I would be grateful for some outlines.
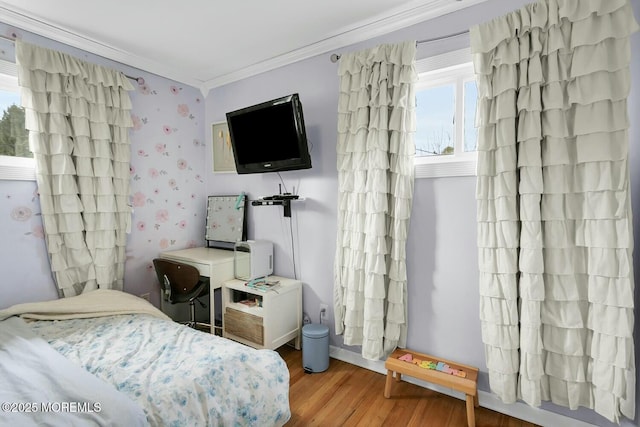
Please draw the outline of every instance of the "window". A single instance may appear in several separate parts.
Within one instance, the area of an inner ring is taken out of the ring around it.
[[[0,179],[29,180],[35,180],[35,163],[32,154],[29,149],[28,134],[25,128],[25,117],[24,110],[20,105],[20,97],[17,79],[17,66],[10,62],[0,60]]]
[[[475,116],[477,92],[470,51],[468,48],[418,61],[416,67],[419,74],[419,81],[416,87],[416,131],[415,135],[416,155],[415,159],[416,177],[420,178],[433,177],[475,175],[477,132],[475,125]]]

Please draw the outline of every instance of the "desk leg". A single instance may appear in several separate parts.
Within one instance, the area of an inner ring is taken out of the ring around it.
[[[210,314],[210,333],[214,335],[215,335],[215,301],[215,288],[210,284],[209,296]]]

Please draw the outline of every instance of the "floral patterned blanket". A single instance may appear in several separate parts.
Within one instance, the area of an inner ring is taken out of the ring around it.
[[[159,426],[282,426],[291,416],[289,405],[289,371],[284,361],[276,352],[269,350],[257,350],[229,340],[205,333],[147,314],[124,314],[92,318],[31,322],[30,327],[60,353],[73,362],[116,388],[142,407],[150,424]]]
[[[52,301],[18,304],[0,312],[0,331],[7,325],[23,325],[23,332],[36,336],[21,341],[28,343],[39,336],[49,355],[45,359],[61,353],[72,367],[82,367],[73,376],[79,376],[87,371],[94,375],[93,379],[127,396],[133,406],[142,408],[149,424],[160,426],[282,426],[291,416],[289,405],[289,371],[284,361],[276,352],[269,350],[257,350],[235,342],[191,329],[175,323],[145,300],[121,291],[100,289],[77,296]],[[20,365],[14,356],[5,364],[10,372]],[[26,324],[14,316],[19,316],[30,322]],[[35,354],[35,361],[43,359]]]

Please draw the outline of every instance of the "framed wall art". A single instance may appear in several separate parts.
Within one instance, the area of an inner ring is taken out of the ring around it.
[[[221,122],[212,124],[213,169],[213,173],[222,172],[228,173],[236,171],[234,158],[228,126],[226,122]]]

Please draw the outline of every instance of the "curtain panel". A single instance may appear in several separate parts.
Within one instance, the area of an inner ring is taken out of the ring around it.
[[[519,399],[538,407],[544,399],[574,409],[581,405],[590,408],[617,423],[621,414],[632,419],[635,412],[635,378],[633,328],[633,279],[632,258],[633,240],[629,180],[627,98],[630,87],[630,33],[639,30],[628,0],[543,0],[471,29],[471,42],[479,94],[477,120],[479,126],[477,200],[481,325],[491,389],[506,403]]]
[[[338,172],[338,224],[336,257],[334,267],[334,301],[336,334],[344,334],[344,344],[361,346],[363,358],[378,360],[399,346],[404,347],[406,340],[407,312],[406,242],[411,211],[414,183],[415,84],[417,77],[415,70],[415,41],[399,44],[382,45],[359,52],[342,55],[339,64],[340,87],[338,113],[337,166]]]
[[[73,296],[89,290],[100,288],[123,289],[126,231],[130,224],[129,187],[131,107],[128,91],[135,89],[123,74],[97,65],[91,64],[62,53],[16,40],[16,54],[26,128],[29,132],[29,144],[36,161],[36,175],[46,242],[53,274],[60,296]]]

